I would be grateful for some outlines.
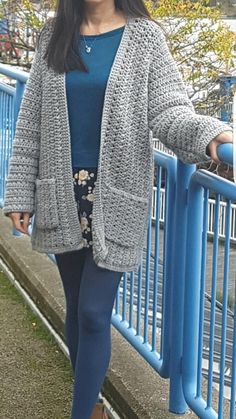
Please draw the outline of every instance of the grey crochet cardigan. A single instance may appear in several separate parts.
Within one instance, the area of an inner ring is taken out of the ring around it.
[[[106,89],[102,119],[100,152],[97,178],[94,194],[92,227],[94,260],[98,266],[116,271],[137,271],[141,260],[142,251],[145,245],[148,222],[151,212],[153,180],[153,137],[157,138],[176,154],[183,162],[192,164],[212,160],[206,153],[206,147],[211,140],[220,133],[231,128],[215,118],[196,114],[174,60],[168,48],[163,31],[156,23],[147,18],[140,18],[129,17],[111,70]],[[59,253],[80,249],[84,246],[73,188],[70,137],[65,87],[65,74],[59,74],[48,68],[43,55],[53,27],[53,19],[43,27],[18,116],[7,182],[3,211],[6,216],[10,212],[28,212],[35,215],[31,237],[32,249],[44,253]]]

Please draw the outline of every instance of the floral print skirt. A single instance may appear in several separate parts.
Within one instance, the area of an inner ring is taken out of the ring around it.
[[[82,236],[85,243],[85,247],[91,247],[93,243],[91,228],[92,220],[92,210],[94,197],[93,193],[97,177],[97,167],[81,168],[83,167],[73,167],[73,179],[75,198],[77,205],[78,211],[78,215],[82,231]]]

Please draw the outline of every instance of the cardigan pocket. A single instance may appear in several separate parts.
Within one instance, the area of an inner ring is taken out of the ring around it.
[[[59,222],[56,193],[56,182],[55,178],[46,178],[42,179],[36,178],[35,185],[36,183],[35,200],[35,222],[37,227],[41,229],[52,229],[58,227]]]
[[[148,217],[149,201],[147,198],[141,197],[113,187],[109,185],[106,185],[106,189],[103,193],[104,210],[105,238],[126,247],[134,247],[144,245],[146,227],[148,222]]]

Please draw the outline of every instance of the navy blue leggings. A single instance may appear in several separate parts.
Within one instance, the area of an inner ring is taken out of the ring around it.
[[[93,410],[95,404],[98,400],[100,391],[108,368],[111,354],[111,316],[117,289],[123,272],[116,272],[103,268],[97,266],[94,261],[92,251],[92,247],[86,248],[80,250],[56,254],[55,257],[62,281],[66,300],[65,334],[70,356],[71,363],[74,375],[73,399],[72,404],[71,419],[89,419]]]

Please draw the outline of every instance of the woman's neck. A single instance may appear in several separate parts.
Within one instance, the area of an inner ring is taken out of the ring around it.
[[[90,13],[90,9],[86,10],[85,16],[84,20],[80,26],[80,32],[85,35],[90,35],[97,34],[109,31],[117,28],[122,26],[126,24],[126,17],[123,11],[117,11],[111,4],[111,7],[107,6],[107,1],[105,8],[103,3],[98,4],[97,7],[93,7],[92,11]]]

